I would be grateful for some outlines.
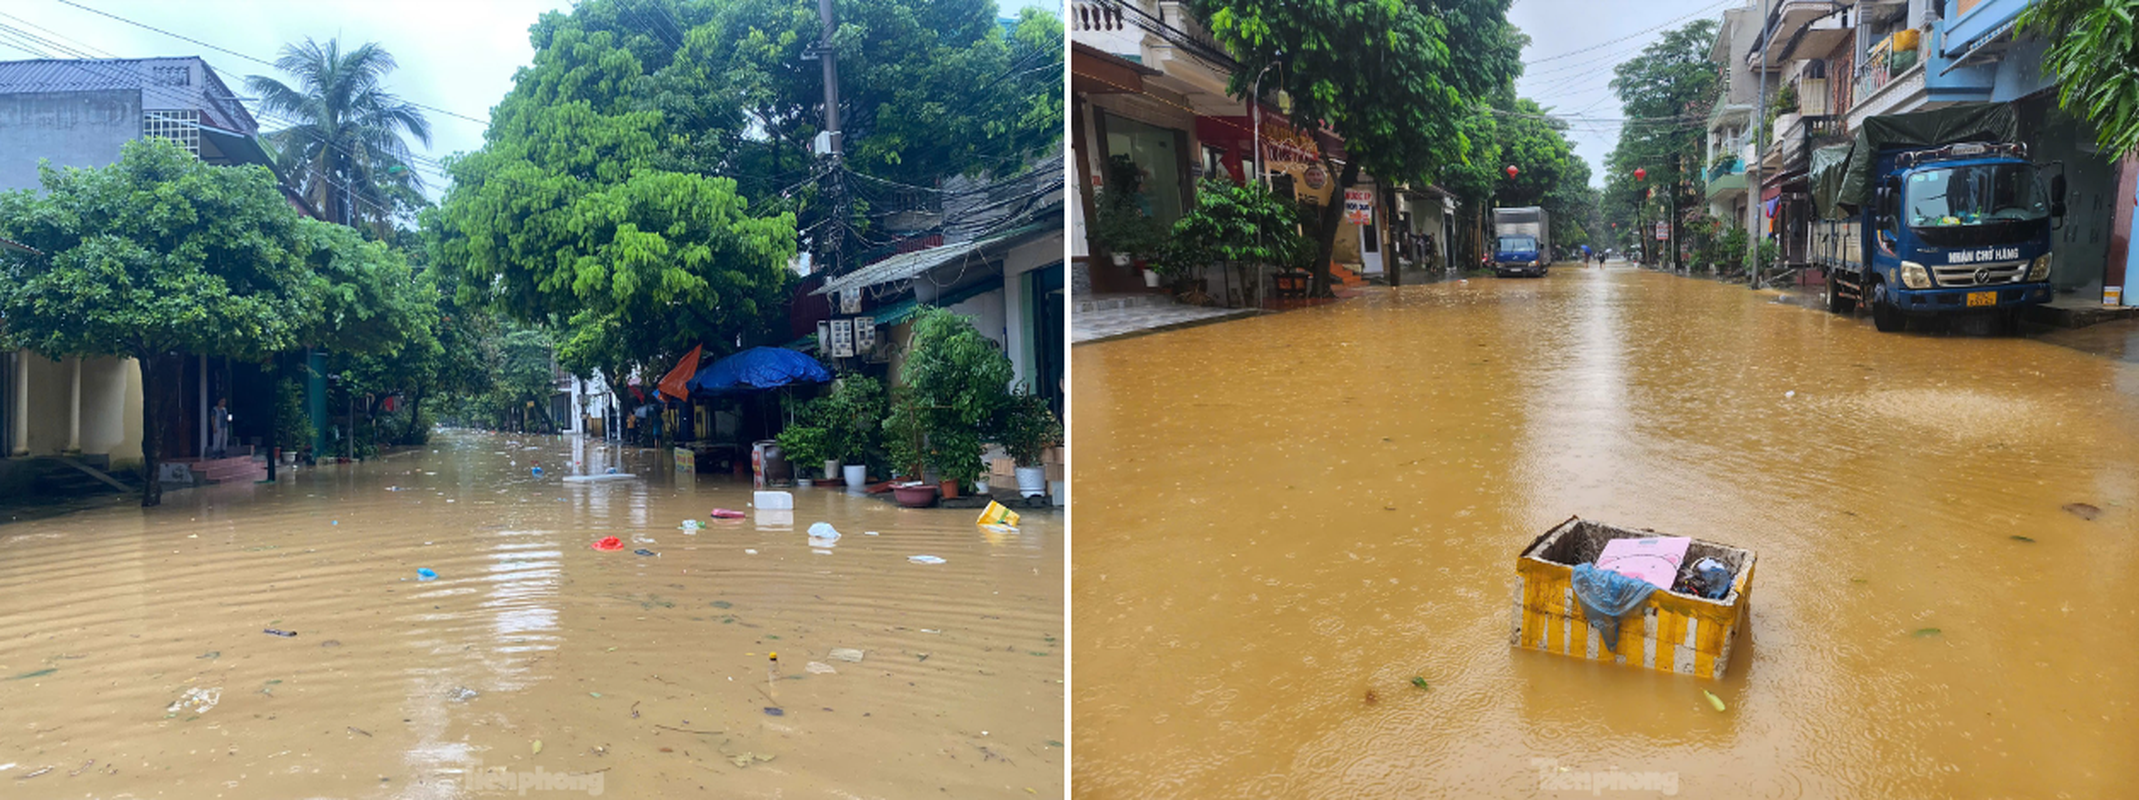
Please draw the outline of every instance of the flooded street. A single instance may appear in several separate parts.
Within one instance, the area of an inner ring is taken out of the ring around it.
[[[1077,797],[1279,797],[1576,796],[1547,782],[1567,772],[1668,773],[1681,797],[2127,796],[2139,779],[2139,639],[2139,366],[2106,345],[2072,347],[2032,340],[1876,333],[1870,324],[1705,280],[1564,265],[1542,280],[1485,280],[1385,289],[1329,306],[1075,348],[1077,531],[1073,569]],[[1759,553],[1748,626],[1720,682],[1510,648],[1515,555],[1542,532],[1572,515],[1746,547]]]
[[[555,439],[455,432],[436,435],[430,447],[361,464],[302,470],[275,485],[222,485],[169,493],[159,509],[119,506],[0,525],[0,778],[15,797],[454,798],[522,795],[481,772],[577,774],[597,783],[535,796],[694,797],[1028,797],[1063,793],[1063,547],[1059,514],[1029,513],[1018,534],[979,530],[971,510],[904,510],[887,501],[833,489],[796,489],[793,516],[710,521],[712,508],[749,509],[748,480],[674,474],[663,454]],[[579,485],[560,482],[576,460],[588,474],[616,467],[642,479]],[[844,537],[815,547],[803,531],[829,521]],[[619,536],[625,549],[599,553],[590,543]],[[911,555],[939,555],[945,564],[911,563]]]

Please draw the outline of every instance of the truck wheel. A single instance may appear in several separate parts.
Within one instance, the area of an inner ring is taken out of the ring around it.
[[[1870,303],[1875,328],[1881,332],[1899,332],[1906,328],[1906,319],[1901,310],[1887,299],[1887,291],[1883,283],[1874,283]]]
[[[1827,286],[1827,309],[1832,313],[1848,315],[1854,312],[1856,305],[1855,299],[1843,296],[1839,284],[1838,285],[1830,275]]]

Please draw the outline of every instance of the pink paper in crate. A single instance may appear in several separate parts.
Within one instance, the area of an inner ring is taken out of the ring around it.
[[[1596,562],[1597,567],[1642,580],[1662,589],[1669,590],[1685,557],[1691,541],[1690,537],[1615,538],[1607,542]]]

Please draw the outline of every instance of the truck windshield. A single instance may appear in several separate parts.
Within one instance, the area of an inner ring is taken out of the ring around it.
[[[1534,252],[1537,248],[1535,239],[1528,236],[1503,236],[1498,238],[1497,252]]]
[[[1911,175],[1908,180],[1907,197],[1909,224],[1916,229],[1945,228],[2043,220],[2049,216],[2049,202],[2037,181],[2035,167],[2024,164],[1985,164],[1926,171]]]

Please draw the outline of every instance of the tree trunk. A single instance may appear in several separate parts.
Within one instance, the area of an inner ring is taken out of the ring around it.
[[[420,402],[423,394],[419,390],[412,392],[409,405],[410,419],[408,426],[403,438],[404,442],[414,445],[417,441],[417,434],[420,423]]]
[[[1335,238],[1341,227],[1344,209],[1344,191],[1356,183],[1359,171],[1358,161],[1355,157],[1348,160],[1331,194],[1330,201],[1324,205],[1317,235],[1319,257],[1313,269],[1310,296],[1325,297],[1331,296],[1330,285],[1331,279],[1330,266],[1333,257]]]
[[[1382,183],[1382,208],[1381,231],[1383,235],[1382,253],[1386,274],[1391,287],[1401,286],[1401,262],[1399,257],[1398,240],[1399,234],[1395,224],[1398,218],[1395,191],[1392,184]]]
[[[167,406],[164,389],[172,384],[172,377],[166,372],[176,359],[172,354],[137,354],[136,358],[142,366],[142,385],[143,397],[142,414],[144,482],[141,506],[146,507],[160,506],[161,490],[159,471],[159,460],[162,431],[162,413]]]
[[[267,381],[269,401],[268,420],[268,432],[265,438],[267,455],[267,482],[274,483],[277,479],[279,456],[277,452],[281,404],[280,395],[282,372],[280,368],[281,354],[270,355],[267,361]]]

